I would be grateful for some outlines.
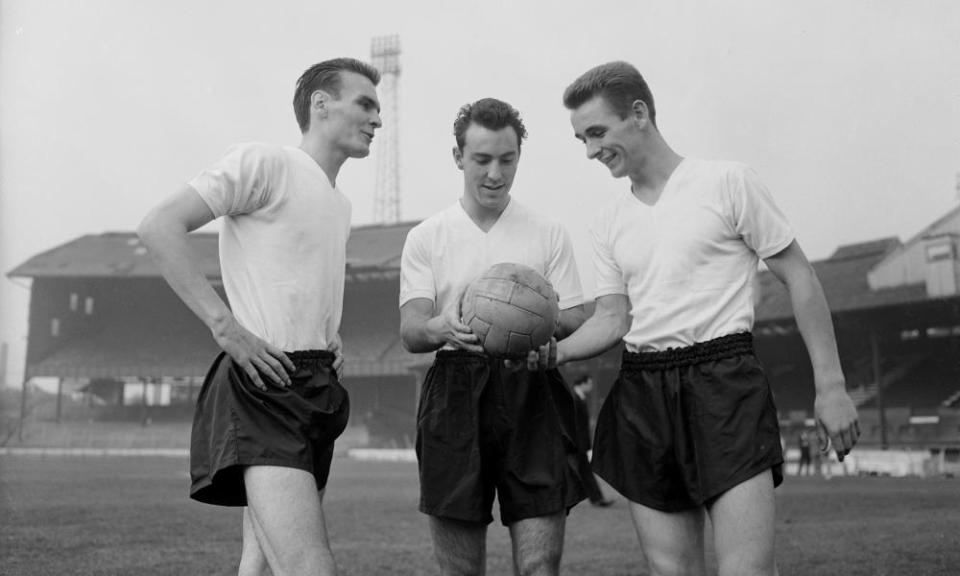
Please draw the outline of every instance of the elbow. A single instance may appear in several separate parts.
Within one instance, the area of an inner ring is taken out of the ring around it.
[[[442,346],[443,342],[438,340],[433,336],[435,332],[431,327],[431,317],[428,313],[417,310],[416,307],[408,304],[401,305],[400,332],[400,338],[403,348],[410,353],[425,353],[433,351]]]
[[[187,226],[161,207],[156,207],[146,214],[137,228],[136,232],[142,243],[149,249],[153,249],[163,243],[165,238],[168,238],[173,235],[185,235],[189,232]]]
[[[400,336],[402,346],[408,353],[418,353],[422,351],[417,347],[415,339],[412,335],[410,330],[401,323]]]
[[[632,316],[629,314],[615,314],[608,317],[609,326],[611,327],[611,336],[614,341],[618,341],[625,337],[629,331],[632,321]]]
[[[137,228],[136,232],[141,242],[149,247],[156,231],[157,225],[155,211],[151,211],[142,219]]]
[[[433,350],[428,346],[412,341],[402,340],[403,347],[407,352],[415,354],[425,353],[430,352]]]
[[[588,318],[586,310],[581,306],[575,309],[571,315],[569,332],[571,333],[575,331],[580,328]]]
[[[404,333],[402,330],[401,335],[401,343],[403,347],[407,352],[416,354],[427,353],[437,350],[440,346],[438,345],[433,345],[422,337],[418,337],[414,332]]]
[[[161,205],[154,207],[144,216],[136,230],[138,237],[148,246],[167,231],[171,229],[172,220],[167,210]]]
[[[604,325],[609,332],[611,336],[617,340],[621,339],[628,333],[632,323],[632,314],[626,309],[613,308],[611,309],[598,310],[595,315],[600,322]]]
[[[554,335],[559,340],[566,338],[580,328],[587,319],[587,315],[585,309],[581,306],[561,311],[559,321],[558,328]]]

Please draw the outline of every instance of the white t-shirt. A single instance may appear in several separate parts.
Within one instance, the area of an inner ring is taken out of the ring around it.
[[[662,350],[672,347],[680,347],[752,329],[754,314],[753,293],[759,258],[771,257],[786,248],[795,239],[791,228],[754,171],[740,163],[684,159],[670,176],[657,203],[651,207],[639,201],[628,188],[603,210],[591,228],[598,297],[620,293],[629,296],[633,324],[624,339],[630,351]]]
[[[403,249],[401,263],[400,306],[413,299],[424,298],[434,302],[435,310],[442,311],[454,305],[468,284],[492,265],[503,262],[513,262],[529,266],[549,280],[558,294],[560,310],[582,304],[583,296],[571,242],[565,229],[557,222],[539,215],[511,198],[507,206],[491,229],[485,232],[478,227],[464,210],[459,202],[421,222],[409,232]]]
[[[285,351],[325,349],[339,330],[342,312],[345,269],[345,249],[350,230],[351,206],[349,199],[330,184],[326,174],[307,152],[295,147],[283,147],[257,143],[232,146],[221,159],[189,182],[217,217],[224,217],[219,239],[220,262],[225,291],[235,317],[246,328],[259,337]]]

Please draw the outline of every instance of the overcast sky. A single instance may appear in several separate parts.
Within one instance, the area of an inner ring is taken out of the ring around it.
[[[452,122],[459,105],[488,95],[507,100],[520,110],[530,131],[512,194],[564,222],[573,237],[587,294],[593,287],[585,220],[597,206],[628,183],[611,179],[603,165],[585,160],[583,147],[574,138],[560,97],[565,86],[588,67],[621,58],[638,66],[654,90],[660,130],[677,152],[687,156],[745,161],[757,170],[796,229],[801,244],[812,259],[826,258],[838,245],[897,235],[904,241],[956,205],[960,152],[960,3],[950,0],[918,2],[883,0],[777,2],[748,0],[706,3],[689,1],[555,2],[352,2],[213,0],[1,0],[0,5],[0,271],[4,273],[34,255],[85,234],[133,230],[145,212],[239,140],[298,144],[299,134],[290,103],[296,78],[309,64],[338,55],[369,59],[370,38],[397,32],[402,42],[399,112],[402,219],[421,219],[456,201],[463,184],[450,156]],[[0,280],[0,338],[11,345],[9,380],[18,385],[25,345],[28,290],[3,276]],[[348,162],[337,183],[353,200],[355,225],[372,221],[374,160]]]

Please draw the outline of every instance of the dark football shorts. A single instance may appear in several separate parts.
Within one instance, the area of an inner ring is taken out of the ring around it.
[[[333,368],[334,354],[328,351],[301,351],[286,354],[295,366],[289,387],[280,387],[261,376],[268,389],[262,390],[254,385],[247,374],[224,353],[219,355],[208,372],[197,401],[192,430],[190,464],[192,485],[190,497],[200,502],[228,506],[245,506],[247,502],[243,476],[244,468],[255,464],[292,467],[310,472],[315,478],[318,490],[325,487],[331,465],[335,439],[346,429],[349,413],[348,393],[340,384]]]
[[[501,366],[503,361],[468,352],[440,350],[427,374],[421,393],[418,414],[417,452],[421,489],[420,510],[428,515],[467,522],[489,524],[493,519],[491,512],[495,493],[499,501],[501,521],[506,526],[524,519],[566,512],[585,497],[578,473],[574,403],[570,392],[557,369],[544,372],[510,371]]]
[[[593,470],[627,499],[657,510],[675,512],[706,505],[729,489],[768,469],[772,469],[774,486],[781,484],[783,459],[777,414],[767,379],[754,353],[751,333],[738,333],[682,348],[638,354],[625,351],[619,376],[606,399],[598,416],[594,441]]]

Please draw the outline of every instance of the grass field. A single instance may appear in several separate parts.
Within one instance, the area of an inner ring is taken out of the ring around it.
[[[235,573],[240,539],[238,510],[204,506],[187,500],[186,461],[180,458],[3,456],[0,462],[0,573],[6,576],[87,575],[223,575]],[[830,480],[790,477],[778,491],[777,547],[781,575],[954,575],[960,573],[960,479],[834,478]],[[416,512],[417,482],[414,464],[366,462],[337,458],[325,506],[334,551],[343,575],[436,575],[424,516]],[[646,574],[623,499],[606,510],[582,504],[573,510],[568,523],[563,571],[570,576]],[[511,574],[506,531],[496,522],[490,529],[488,574]]]

